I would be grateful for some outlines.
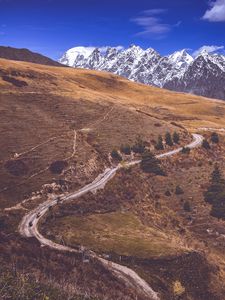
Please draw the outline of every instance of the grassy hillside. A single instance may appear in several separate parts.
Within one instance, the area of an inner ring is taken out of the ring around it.
[[[162,166],[167,176],[158,176],[143,173],[139,166],[126,170],[121,170],[118,175],[109,182],[103,191],[99,191],[96,195],[89,194],[63,205],[57,206],[43,223],[42,228],[44,235],[60,243],[72,246],[83,245],[103,255],[107,254],[113,260],[126,264],[140,273],[156,290],[160,290],[162,294],[162,299],[177,299],[176,285],[180,286],[180,291],[183,290],[181,299],[222,299],[225,288],[223,283],[225,271],[224,240],[224,221],[216,219],[210,215],[211,206],[204,201],[204,192],[209,184],[211,174],[215,163],[219,163],[222,171],[224,171],[225,162],[224,158],[225,144],[225,138],[221,136],[219,145],[211,145],[210,151],[202,148],[192,150],[190,154],[182,154],[163,160]],[[209,139],[209,135],[205,137]]]
[[[186,94],[172,92],[131,82],[115,75],[108,73],[92,71],[88,70],[64,68],[55,68],[27,63],[11,62],[9,68],[9,62],[1,59],[1,70],[9,73],[20,70],[14,77],[25,80],[28,85],[22,89],[25,93],[37,91],[44,93],[50,93],[54,95],[65,96],[70,97],[75,100],[81,99],[88,100],[99,103],[103,103],[110,102],[125,105],[132,109],[145,107],[144,112],[150,112],[153,116],[168,120],[176,120],[191,127],[195,127],[207,125],[218,126],[223,126],[225,122],[223,117],[224,115],[224,101],[215,100]],[[4,83],[0,82],[3,91],[4,89]],[[21,89],[17,89],[15,92],[18,93]],[[7,84],[6,89],[12,85]]]
[[[87,296],[110,300],[138,299],[136,293],[127,287],[94,260],[86,264],[81,256],[75,257],[71,254],[56,252],[41,246],[33,239],[22,239],[16,231],[23,215],[40,203],[58,194],[74,191],[91,181],[108,166],[117,163],[109,156],[113,149],[120,150],[121,145],[133,146],[139,138],[149,150],[154,151],[158,136],[178,132],[180,137],[180,147],[191,141],[191,131],[203,134],[210,144],[210,149],[193,149],[190,154],[179,154],[161,161],[165,176],[144,173],[139,166],[121,170],[106,186],[95,194],[88,194],[67,204],[58,205],[43,219],[41,229],[46,236],[59,242],[74,246],[83,245],[117,262],[131,267],[157,291],[163,300],[199,300],[208,299],[223,300],[225,271],[224,242],[224,221],[218,220],[210,215],[211,206],[204,201],[203,193],[208,187],[211,173],[216,161],[223,172],[225,164],[224,158],[225,102],[172,92],[131,82],[125,79],[108,73],[76,69],[52,67],[22,62],[0,59],[0,147],[0,225],[1,231],[0,258],[4,263],[4,272],[0,279],[0,291],[6,281],[10,288],[7,295],[17,297],[17,287],[24,279],[23,271],[27,274],[23,293],[29,298],[31,288],[36,280],[40,297],[50,295],[54,300],[60,288],[64,298],[84,296],[87,288]],[[219,144],[212,143],[210,131],[219,131]],[[179,145],[167,146],[164,151],[168,151]],[[49,287],[50,294],[45,294]],[[128,160],[133,158],[122,156]]]
[[[132,88],[131,83],[121,78],[107,74],[94,73],[66,68],[58,68],[19,62],[0,60],[0,74],[4,74],[0,79],[0,100],[1,104],[0,115],[1,119],[0,160],[0,207],[8,207],[19,202],[41,188],[43,184],[61,180],[67,180],[66,186],[75,184],[76,187],[95,177],[108,163],[108,153],[124,144],[133,144],[138,136],[147,142],[155,141],[159,134],[163,134],[167,131],[179,131],[183,133],[184,137],[188,138],[185,130],[168,121],[137,112],[135,103],[138,92],[137,87],[141,90],[142,86],[136,85]],[[67,160],[67,165],[62,175],[52,174],[49,170],[50,165],[56,161]],[[21,82],[26,82],[27,86],[19,87],[9,81],[4,81],[4,75]],[[6,165],[10,160],[12,164],[11,171]],[[129,90],[134,93],[130,98]],[[76,141],[73,135],[76,129]],[[134,101],[132,105],[127,101]]]

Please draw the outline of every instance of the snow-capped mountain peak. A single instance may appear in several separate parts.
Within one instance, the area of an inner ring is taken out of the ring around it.
[[[64,55],[60,58],[59,62],[66,65],[70,66],[74,66],[76,59],[79,57],[83,59],[87,59],[92,53],[95,49],[95,47],[87,47],[79,46],[70,49],[64,53]]]
[[[179,68],[184,68],[188,67],[193,60],[194,60],[192,56],[188,54],[186,50],[184,48],[183,50],[174,52],[174,53],[168,56],[169,61],[173,64],[174,64]]]
[[[121,46],[113,47],[75,47],[66,51],[59,61],[63,64],[75,67],[111,72],[127,78],[134,81],[178,91],[191,92],[200,95],[220,98],[225,100],[225,91],[223,85],[225,81],[225,57],[221,55],[209,53],[206,51],[202,51],[194,58],[184,49],[173,53],[167,56],[162,56],[152,48],[144,49],[136,45],[132,45],[125,49]],[[218,81],[218,87],[216,84]]]

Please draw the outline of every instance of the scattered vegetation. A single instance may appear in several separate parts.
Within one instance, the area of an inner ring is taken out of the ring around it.
[[[0,299],[9,300],[32,300],[30,299],[39,300],[57,300],[61,299],[80,300],[98,300],[98,298],[87,296],[89,295],[79,295],[78,290],[76,293],[76,288],[68,290],[68,292],[62,289],[62,287],[51,279],[45,278],[40,279],[40,276],[39,278],[30,272],[24,271],[20,271],[16,263],[14,263],[7,265],[3,262],[1,262],[0,283]]]

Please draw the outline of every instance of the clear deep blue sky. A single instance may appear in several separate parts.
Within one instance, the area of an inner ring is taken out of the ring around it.
[[[214,0],[214,6],[222,4],[220,16],[215,16],[212,3],[210,7],[209,1],[203,0],[99,0],[0,0],[0,45],[7,45],[20,48],[28,48],[56,59],[66,50],[74,46],[101,46],[110,45],[114,46],[121,45],[126,47],[132,44],[137,44],[145,48],[153,47],[162,54],[167,54],[179,49],[188,48],[195,50],[204,45],[224,46],[225,42],[225,14],[223,18],[223,10],[225,6],[225,0]]]

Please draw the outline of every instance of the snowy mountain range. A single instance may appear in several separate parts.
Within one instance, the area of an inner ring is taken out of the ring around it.
[[[204,51],[194,58],[186,52],[186,50],[177,51],[170,55],[166,56],[161,56],[158,52],[151,48],[145,50],[138,46],[133,45],[126,49],[119,47],[104,47],[100,48],[88,47],[77,47],[70,49],[64,53],[59,62],[66,65],[77,68],[83,68],[111,72],[127,78],[133,81],[181,92],[191,93],[208,97],[216,98],[225,100],[225,56],[217,54],[210,54]]]

